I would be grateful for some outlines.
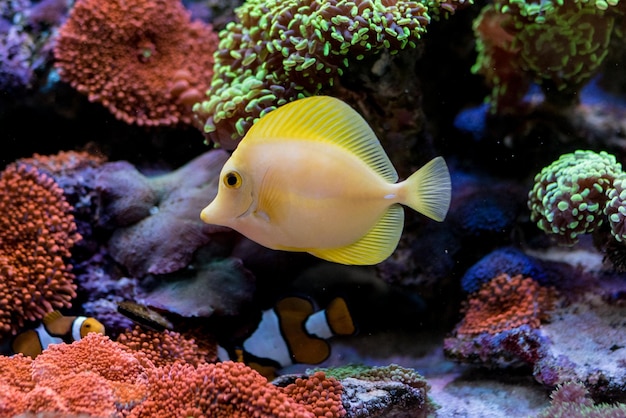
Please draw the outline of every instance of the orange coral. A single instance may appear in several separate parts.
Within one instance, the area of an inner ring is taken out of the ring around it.
[[[72,266],[65,263],[64,259],[70,256],[70,248],[82,237],[77,233],[71,206],[64,197],[63,191],[52,178],[25,164],[11,164],[0,175],[0,229],[2,236],[0,243],[0,274],[3,279],[0,283],[0,333],[16,333],[27,320],[36,320],[55,309],[70,307],[71,301],[76,295]]]
[[[0,417],[10,417],[16,415],[24,410],[27,406],[26,394],[33,389],[35,385],[30,376],[30,367],[32,363],[32,359],[19,354],[11,357],[0,356],[0,392],[2,395],[0,402]]]
[[[554,289],[541,286],[533,278],[517,275],[512,277],[507,274],[503,273],[481,286],[480,290],[471,295],[465,308],[465,315],[457,330],[458,334],[477,334],[485,332],[494,334],[515,328],[526,324],[534,328],[538,328],[542,320],[546,320],[548,311],[553,308],[555,301],[555,293]]]
[[[210,26],[199,22],[191,22],[190,15],[179,0],[129,0],[123,1],[77,0],[66,22],[60,29],[55,49],[56,65],[63,80],[68,82],[79,91],[88,95],[90,101],[103,103],[117,118],[129,123],[144,125],[168,125],[191,122],[191,106],[201,99],[213,76],[213,55],[218,43],[217,35]]]
[[[256,371],[242,363],[233,362],[189,364],[181,357],[158,367],[149,358],[154,349],[149,343],[135,351],[100,334],[91,333],[84,338],[71,344],[52,345],[34,360],[19,355],[12,357],[0,357],[0,389],[3,395],[0,401],[0,416],[12,416],[21,413],[55,412],[65,416],[72,414],[88,414],[92,416],[122,416],[130,418],[191,417],[238,418],[250,417],[267,418],[292,418],[341,417],[345,415],[341,402],[342,387],[335,378],[326,378],[323,372],[319,372],[307,379],[300,379],[284,388],[273,385]],[[169,335],[165,339],[173,343],[180,337]]]
[[[309,406],[316,417],[335,418],[339,418],[345,416],[346,412],[342,405],[341,398],[343,390],[339,381],[332,377],[327,378],[324,372],[319,371],[306,378],[299,378],[293,383],[284,388],[284,392],[286,393],[300,404],[304,404]]]
[[[35,153],[32,157],[18,160],[18,162],[32,165],[36,167],[40,170],[44,171],[53,175],[71,173],[89,167],[97,167],[106,162],[106,156],[95,155],[84,151],[61,151],[56,154],[50,155],[43,155]]]
[[[242,363],[228,361],[214,364],[201,364],[196,368],[190,365],[178,362],[148,371],[150,393],[147,399],[131,411],[129,418],[143,417],[167,418],[176,416],[226,418],[262,417],[269,418],[311,418],[315,416],[306,406],[298,403],[279,388],[271,384],[257,372]]]
[[[120,335],[116,341],[136,351],[141,351],[146,354],[147,358],[157,367],[172,363],[177,360],[196,366],[201,363],[204,363],[216,360],[216,350],[211,352],[207,348],[201,347],[192,339],[187,338],[179,333],[167,330],[160,332],[145,330],[138,326],[132,330],[128,330]]]

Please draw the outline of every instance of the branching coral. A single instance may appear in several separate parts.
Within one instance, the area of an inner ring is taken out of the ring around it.
[[[582,0],[562,2],[554,0],[538,2],[527,1],[498,0],[486,6],[474,23],[474,30],[477,37],[478,59],[472,70],[484,75],[492,88],[491,101],[493,110],[506,111],[518,106],[530,82],[535,82],[544,87],[544,93],[551,102],[568,104],[576,101],[578,91],[597,72],[607,55],[611,37],[621,37],[621,31],[613,29],[616,19],[623,19],[624,9],[618,0]]]
[[[430,20],[426,3],[412,1],[389,1],[373,0],[358,2],[346,0],[318,1],[272,1],[250,0],[236,10],[238,21],[230,23],[220,34],[220,44],[215,56],[215,75],[205,101],[194,105],[194,113],[208,140],[218,144],[227,149],[233,149],[244,134],[258,118],[286,102],[318,93],[322,88],[331,86],[350,64],[350,59],[361,60],[386,48],[393,54],[404,48],[415,47]],[[432,2],[433,9],[453,11],[462,1]]]
[[[41,319],[45,314],[55,309],[72,306],[70,301],[76,296],[72,267],[63,260],[70,256],[70,249],[81,237],[77,232],[70,206],[65,199],[62,189],[49,176],[26,164],[11,164],[0,174],[0,214],[0,229],[2,233],[0,244],[0,273],[2,277],[0,284],[0,329],[2,333],[15,333],[24,325],[25,321]]]
[[[537,223],[538,227],[559,240],[562,244],[571,245],[576,244],[579,235],[593,232],[604,220],[604,209],[616,178],[622,176],[622,167],[616,160],[614,156],[603,151],[599,153],[579,150],[573,153],[565,154],[548,166],[543,168],[535,177],[535,183],[528,196],[528,206],[531,211],[531,220]]]
[[[81,0],[76,2],[67,20],[61,28],[54,51],[61,79],[68,82],[92,101],[102,103],[120,120],[141,125],[170,125],[180,123],[191,123],[191,106],[202,98],[201,92],[207,88],[213,75],[213,56],[217,43],[217,36],[209,26],[200,22],[191,22],[189,13],[180,1],[158,0],[141,0],[106,2],[95,0]]]
[[[457,329],[458,334],[479,334],[484,332],[495,334],[524,325],[528,325],[532,328],[538,328],[542,322],[548,318],[549,311],[553,308],[555,301],[555,293],[551,288],[540,286],[533,278],[517,275],[512,277],[507,274],[501,274],[482,286],[480,290],[470,296],[465,308],[464,317]]]

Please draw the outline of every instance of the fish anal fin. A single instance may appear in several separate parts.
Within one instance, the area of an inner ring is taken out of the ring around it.
[[[388,182],[395,183],[398,179],[397,173],[372,129],[358,112],[341,100],[330,96],[313,96],[294,101],[280,107],[264,116],[251,127],[241,144],[244,148],[246,143],[255,143],[295,140],[324,142],[336,145],[345,149],[363,161]]]
[[[281,331],[291,353],[294,362],[309,364],[316,364],[325,360],[330,354],[330,346],[325,340],[309,335],[305,330],[303,325],[307,318],[314,312],[314,308],[311,302],[304,298],[292,297],[287,297],[277,303],[275,309],[280,321],[280,325]]]
[[[326,309],[326,315],[328,324],[333,332],[338,335],[351,335],[355,333],[356,329],[347,305],[343,298],[334,298],[329,304]]]
[[[379,263],[383,261],[391,255],[397,246],[402,232],[404,221],[404,213],[403,208],[399,205],[395,204],[389,207],[387,211],[367,234],[354,243],[340,248],[324,249],[317,249],[309,251],[313,255],[326,260],[338,263],[350,265],[371,265]]]

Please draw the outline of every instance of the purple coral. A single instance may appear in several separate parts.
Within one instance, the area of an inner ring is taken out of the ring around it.
[[[109,241],[109,250],[112,257],[126,268],[132,276],[139,278],[149,274],[163,274],[172,272],[187,266],[197,248],[209,243],[212,234],[229,231],[229,229],[205,224],[200,220],[199,213],[216,195],[220,169],[229,156],[225,151],[215,150],[199,156],[174,172],[147,178],[128,163],[118,162],[104,164],[96,180],[96,188],[101,197],[100,218],[104,226],[115,229]]]

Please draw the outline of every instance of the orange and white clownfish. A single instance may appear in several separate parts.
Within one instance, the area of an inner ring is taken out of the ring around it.
[[[255,369],[268,378],[273,377],[276,370],[296,363],[315,364],[321,363],[330,356],[330,346],[326,339],[339,335],[352,335],[357,331],[344,298],[334,298],[325,309],[315,312],[313,304],[307,299],[299,297],[288,297],[279,301],[273,309],[263,311],[261,319],[255,331],[245,339],[241,345],[228,350],[222,346],[218,346],[218,359],[223,360],[231,360],[243,362]]]
[[[105,334],[105,326],[93,317],[77,316],[64,316],[58,311],[53,311],[44,316],[40,325],[36,328],[27,330],[17,335],[12,342],[12,351],[15,353],[21,353],[34,359],[38,355],[51,344],[68,343],[79,340],[91,332]]]

